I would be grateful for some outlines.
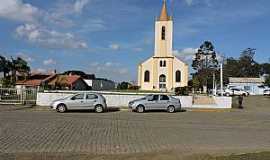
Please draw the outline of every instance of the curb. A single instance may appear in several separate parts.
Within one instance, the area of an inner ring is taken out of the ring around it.
[[[192,112],[231,112],[231,109],[186,109],[187,111]]]

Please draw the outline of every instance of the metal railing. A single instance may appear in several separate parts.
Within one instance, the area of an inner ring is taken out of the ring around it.
[[[20,89],[14,88],[0,88],[0,104],[35,104],[36,102],[37,93],[37,89],[33,88],[27,88],[23,89],[19,88]]]

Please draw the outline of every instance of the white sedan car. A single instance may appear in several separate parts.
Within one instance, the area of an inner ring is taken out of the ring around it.
[[[250,93],[246,91],[238,88],[229,88],[231,89],[226,89],[225,91],[225,95],[228,96],[240,96],[238,95],[248,96],[249,94]]]
[[[56,100],[52,103],[51,108],[61,113],[65,112],[68,110],[94,110],[98,113],[104,112],[107,108],[106,100],[103,96],[99,94],[89,93],[81,93],[73,95],[62,99]]]

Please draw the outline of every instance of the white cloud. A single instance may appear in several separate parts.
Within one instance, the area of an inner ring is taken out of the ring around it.
[[[88,45],[83,41],[77,39],[74,35],[70,33],[66,33],[58,32],[53,30],[49,30],[33,24],[25,24],[18,27],[17,27],[16,31],[16,35],[20,38],[24,39],[32,43],[41,45],[42,46],[48,48],[58,48],[73,49],[77,49],[88,48]]]
[[[48,60],[44,60],[43,63],[45,65],[52,65],[56,64],[56,61],[52,59],[46,59]]]
[[[77,13],[81,13],[83,9],[89,2],[89,0],[77,0],[74,4],[74,11]]]
[[[92,18],[87,20],[86,20],[84,24],[81,25],[79,30],[77,31],[81,33],[89,32],[93,32],[105,30],[107,29],[106,24],[102,19],[96,18]]]
[[[0,0],[0,17],[12,20],[19,21],[27,22],[31,22],[35,21],[36,16],[39,15],[39,9],[31,5],[32,4],[25,3],[24,4],[22,0]]]
[[[193,4],[193,0],[185,0],[185,1],[189,7],[190,6]]]
[[[198,50],[197,48],[184,48],[186,49],[179,50],[175,50],[174,49],[173,54],[184,61],[188,62],[189,61],[193,59],[194,57],[194,56]]]
[[[20,57],[29,63],[32,62],[34,62],[34,58],[33,58],[30,56],[24,53],[20,52],[16,54],[19,58]]]
[[[142,52],[143,50],[143,48],[142,48],[136,47],[138,48],[134,48],[134,51],[138,52]]]
[[[108,46],[110,47],[109,48],[113,50],[119,50],[120,49],[120,45],[118,44],[112,44]]]
[[[112,62],[106,62],[102,63],[94,62],[90,64],[90,68],[89,72],[92,73],[96,74],[97,77],[99,77],[111,79],[117,81],[121,81],[130,80],[130,77],[129,70],[122,65],[118,63]]]

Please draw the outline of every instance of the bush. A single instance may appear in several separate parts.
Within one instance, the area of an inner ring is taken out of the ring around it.
[[[188,96],[189,94],[189,88],[187,87],[178,87],[176,88],[175,89],[175,94],[178,95],[183,95]]]
[[[132,86],[134,85],[131,86],[127,89],[132,90],[139,90],[141,88],[138,86]]]

